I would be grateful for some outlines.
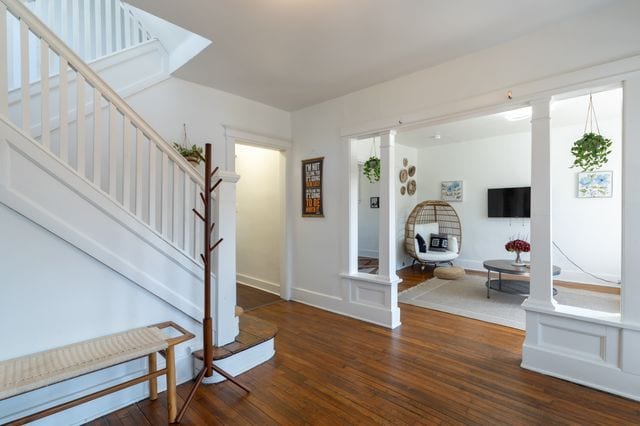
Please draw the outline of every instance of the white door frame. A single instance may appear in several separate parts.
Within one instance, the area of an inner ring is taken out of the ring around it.
[[[237,173],[235,165],[235,147],[238,143],[246,145],[275,150],[281,153],[282,157],[280,175],[281,207],[282,215],[281,219],[282,233],[280,245],[280,297],[285,300],[291,300],[292,276],[292,223],[291,216],[293,209],[293,200],[292,193],[289,188],[293,173],[291,158],[292,142],[287,140],[264,135],[232,127],[223,124],[227,156],[226,161],[227,169]]]

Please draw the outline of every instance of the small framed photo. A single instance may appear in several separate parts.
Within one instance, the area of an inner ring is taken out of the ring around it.
[[[584,172],[578,173],[578,177],[577,188],[578,188],[577,195],[578,198],[608,198],[612,197],[613,171],[596,171],[594,172]]]
[[[379,197],[370,197],[370,208],[374,209],[378,209],[379,207]]]
[[[463,180],[457,180],[455,181],[447,181],[441,182],[441,200],[446,201],[463,202]]]

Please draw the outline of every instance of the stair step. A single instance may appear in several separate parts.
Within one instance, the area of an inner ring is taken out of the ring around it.
[[[276,325],[267,321],[262,320],[249,314],[245,314],[239,317],[239,325],[240,331],[235,341],[221,347],[213,347],[213,359],[218,360],[226,358],[230,356],[246,350],[274,338],[278,330]],[[193,352],[193,356],[200,360],[203,360],[203,350]]]

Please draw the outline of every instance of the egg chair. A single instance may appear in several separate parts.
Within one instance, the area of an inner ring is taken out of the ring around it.
[[[437,200],[427,200],[416,205],[410,214],[405,225],[404,246],[406,251],[413,259],[412,267],[416,262],[422,265],[422,270],[427,265],[435,265],[446,263],[453,265],[452,261],[459,256],[462,242],[462,229],[459,217],[454,208],[448,202]],[[433,234],[444,234],[448,235],[446,249],[433,250],[428,243],[420,251],[420,243],[416,234],[420,234],[422,238],[428,242]]]

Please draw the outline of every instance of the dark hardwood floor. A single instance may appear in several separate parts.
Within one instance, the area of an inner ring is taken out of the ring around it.
[[[240,424],[457,424],[525,424],[628,425],[640,423],[640,403],[525,370],[519,367],[524,333],[518,330],[407,305],[402,305],[402,327],[390,330],[297,303],[280,301],[255,309],[251,314],[277,325],[276,357],[239,377],[253,389],[249,396],[227,383],[200,388],[184,420],[183,425]],[[95,421],[93,425],[166,425],[165,395],[155,402],[145,400]],[[189,382],[179,387],[179,395],[183,399],[191,387]]]
[[[431,267],[426,267],[423,271],[420,266],[416,265],[417,266],[409,266],[399,270],[395,273],[403,280],[398,286],[398,292],[402,292],[418,285],[425,281],[430,279],[434,277],[433,272],[435,268]]]
[[[236,304],[241,307],[242,307],[245,312],[250,311],[259,307],[274,303],[281,300],[280,296],[253,288],[245,285],[237,284],[237,297]]]

